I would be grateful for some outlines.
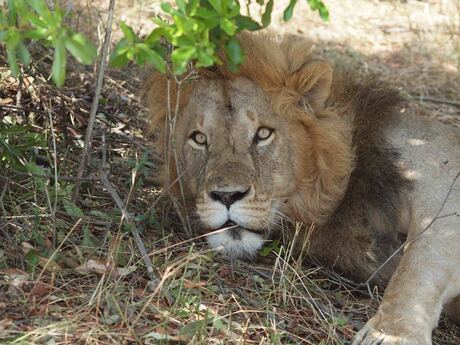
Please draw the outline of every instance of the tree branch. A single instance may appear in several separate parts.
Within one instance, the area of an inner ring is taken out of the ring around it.
[[[77,178],[82,179],[87,159],[89,156],[91,138],[99,102],[104,76],[105,68],[107,60],[111,36],[113,18],[114,14],[115,0],[110,0],[109,7],[108,20],[103,44],[96,85],[96,91],[92,103],[89,120],[85,136],[83,151],[77,173]],[[77,179],[74,192],[72,199],[74,203],[78,200],[81,183]]]
[[[151,261],[141,238],[133,220],[130,214],[128,213],[124,204],[117,192],[108,179],[108,168],[106,154],[107,150],[106,147],[105,134],[102,135],[102,163],[100,175],[101,175],[101,182],[118,207],[122,214],[122,220],[130,224],[130,231],[141,254],[149,276],[151,281],[151,288],[156,289],[159,285],[161,281],[155,274]],[[174,301],[173,297],[165,290],[164,295],[171,305]]]

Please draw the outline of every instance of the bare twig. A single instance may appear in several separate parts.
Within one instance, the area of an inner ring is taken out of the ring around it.
[[[0,109],[4,108],[9,109],[17,110],[18,111],[23,111],[24,113],[24,108],[21,106],[8,105],[4,104],[0,104]]]
[[[421,96],[423,95],[417,96],[412,96],[411,94],[411,98],[414,100],[425,102],[429,102],[443,104],[451,105],[453,106],[460,107],[460,102],[451,100],[440,99],[427,96]]]
[[[167,180],[170,181],[169,175],[170,169],[171,149],[174,156],[176,170],[177,176],[181,175],[180,169],[181,169],[177,153],[174,136],[176,123],[176,120],[178,116],[182,82],[188,78],[189,78],[190,74],[180,81],[175,78],[174,79],[177,89],[174,111],[174,115],[172,112],[171,105],[171,81],[168,77],[167,84],[167,102],[168,114],[167,118],[169,134],[165,158],[167,165],[166,171],[168,175]],[[184,227],[186,234],[190,237],[194,236],[193,235],[188,213],[186,208],[184,208],[185,216],[184,218],[178,202],[176,198],[171,196],[171,200],[173,201],[173,205]],[[185,194],[181,179],[179,179],[178,183],[183,203],[185,204]]]
[[[0,103],[0,110],[5,109],[7,109],[9,111],[14,111],[18,113],[21,113],[24,117],[26,113],[24,109],[24,108],[20,107],[22,106],[17,107],[19,106],[5,105],[1,105]]]
[[[14,170],[14,174],[17,175],[40,178],[45,179],[54,179],[64,181],[76,181],[80,182],[87,181],[98,181],[101,179],[98,177],[84,177],[80,178],[72,176],[55,175],[51,174],[37,174],[29,172],[22,172]]]
[[[407,239],[406,242],[396,249],[372,274],[364,283],[359,284],[359,286],[367,286],[369,291],[370,291],[369,285],[372,280],[385,265],[392,259],[407,245],[411,243],[427,231],[438,218],[446,203],[451,193],[456,182],[460,175],[459,171],[454,178],[442,203],[437,212],[429,224],[421,231],[416,234],[412,237]]]
[[[149,276],[151,280],[152,288],[156,289],[159,285],[161,281],[156,275],[146,249],[137,229],[133,220],[127,210],[122,200],[115,189],[110,182],[108,178],[108,168],[106,154],[106,146],[105,135],[103,132],[102,139],[102,165],[100,174],[102,184],[115,202],[122,214],[122,220],[130,224],[130,231],[141,254]],[[174,302],[173,298],[166,290],[164,294],[170,304]]]
[[[114,12],[115,0],[110,0],[109,7],[108,19],[99,66],[98,77],[97,75],[96,91],[93,99],[87,128],[85,136],[83,151],[77,173],[77,178],[82,178],[84,171],[87,159],[89,157],[90,147],[90,143],[95,120],[103,82],[105,68],[109,50]],[[78,200],[81,183],[77,180],[72,200],[75,202]]]
[[[16,106],[17,108],[21,108],[21,104],[22,94],[24,83],[23,71],[21,67],[21,72],[18,79],[19,79],[19,82],[16,97]]]
[[[58,193],[59,183],[54,183],[55,191],[53,206],[50,204],[52,217],[53,235],[52,233],[53,244],[55,245],[57,244],[56,223],[56,213],[58,198]],[[54,130],[53,121],[52,115],[50,110],[48,110],[49,119],[51,135],[52,138],[53,148],[54,174],[54,178],[57,180],[58,173],[57,162],[57,152],[56,139]]]

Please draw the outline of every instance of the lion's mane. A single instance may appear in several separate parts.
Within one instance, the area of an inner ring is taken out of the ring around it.
[[[177,84],[163,75],[155,73],[147,84],[147,98],[151,116],[150,122],[158,137],[156,145],[159,152],[164,152],[168,137],[167,118],[176,108],[179,112],[186,105],[194,84],[193,78],[228,80],[239,77],[248,78],[258,85],[270,96],[272,109],[277,115],[287,117],[294,125],[304,126],[309,135],[308,142],[302,137],[291,137],[297,146],[299,154],[292,169],[296,169],[296,181],[301,197],[291,200],[289,218],[306,223],[306,228],[315,223],[314,231],[302,238],[308,241],[308,253],[318,258],[324,264],[361,280],[367,278],[393,251],[401,243],[398,234],[406,232],[410,224],[410,218],[407,194],[410,184],[402,176],[397,166],[397,153],[387,146],[384,136],[385,129],[400,102],[398,93],[371,77],[359,78],[354,74],[338,66],[334,67],[316,58],[305,41],[292,36],[279,40],[271,38],[266,34],[240,34],[239,39],[246,53],[245,60],[238,72],[229,71],[223,55],[224,64],[209,69],[198,69],[196,77],[183,81],[179,90]],[[377,281],[387,280],[395,265],[388,265],[377,277]],[[176,170],[173,166],[169,172],[169,183],[177,178]]]

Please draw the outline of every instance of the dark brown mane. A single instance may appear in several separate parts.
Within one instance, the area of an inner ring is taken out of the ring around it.
[[[321,230],[321,236],[317,236],[316,243],[311,246],[318,251],[312,255],[320,255],[326,247],[328,252],[341,253],[323,258],[323,262],[340,269],[349,276],[354,276],[357,280],[364,281],[383,262],[390,256],[403,241],[403,233],[407,233],[411,219],[408,193],[412,187],[410,181],[403,177],[397,163],[399,153],[389,146],[385,138],[385,127],[392,121],[402,102],[399,93],[372,76],[360,80],[349,71],[338,68],[335,74],[333,91],[330,103],[346,102],[353,115],[353,142],[356,158],[355,167],[351,175],[345,196],[330,219]],[[396,267],[399,257],[395,257],[376,277],[376,282],[385,284]],[[363,251],[368,253],[368,258],[355,254]],[[341,260],[340,265],[336,260]]]

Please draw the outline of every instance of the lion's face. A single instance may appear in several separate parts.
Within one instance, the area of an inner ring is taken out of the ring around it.
[[[325,222],[344,194],[354,162],[351,128],[345,117],[339,116],[337,110],[348,112],[348,108],[340,105],[328,106],[326,102],[330,95],[333,75],[331,66],[326,62],[313,59],[301,41],[289,40],[278,43],[264,36],[240,34],[239,38],[248,55],[237,73],[229,71],[225,65],[212,69],[198,71],[198,77],[181,83],[180,94],[177,85],[162,74],[153,74],[147,86],[151,126],[159,133],[155,147],[159,153],[166,153],[162,182],[171,194],[180,199],[185,197],[186,205],[199,219],[200,228],[207,236],[207,240],[214,248],[223,247],[225,253],[235,257],[249,257],[254,255],[271,232],[286,218],[308,224],[321,224]],[[181,191],[177,187],[177,181],[181,182]],[[176,111],[178,118],[171,119]]]
[[[181,147],[181,166],[185,170],[183,180],[196,203],[195,210],[205,231],[212,232],[219,229],[224,229],[206,237],[208,241],[213,247],[223,246],[227,254],[234,256],[251,256],[260,248],[271,229],[278,223],[282,206],[295,189],[293,158],[289,129],[287,122],[272,112],[269,99],[257,85],[245,78],[238,78],[230,82],[207,81],[195,86],[188,104],[184,110],[180,126],[176,130],[176,141]]]

